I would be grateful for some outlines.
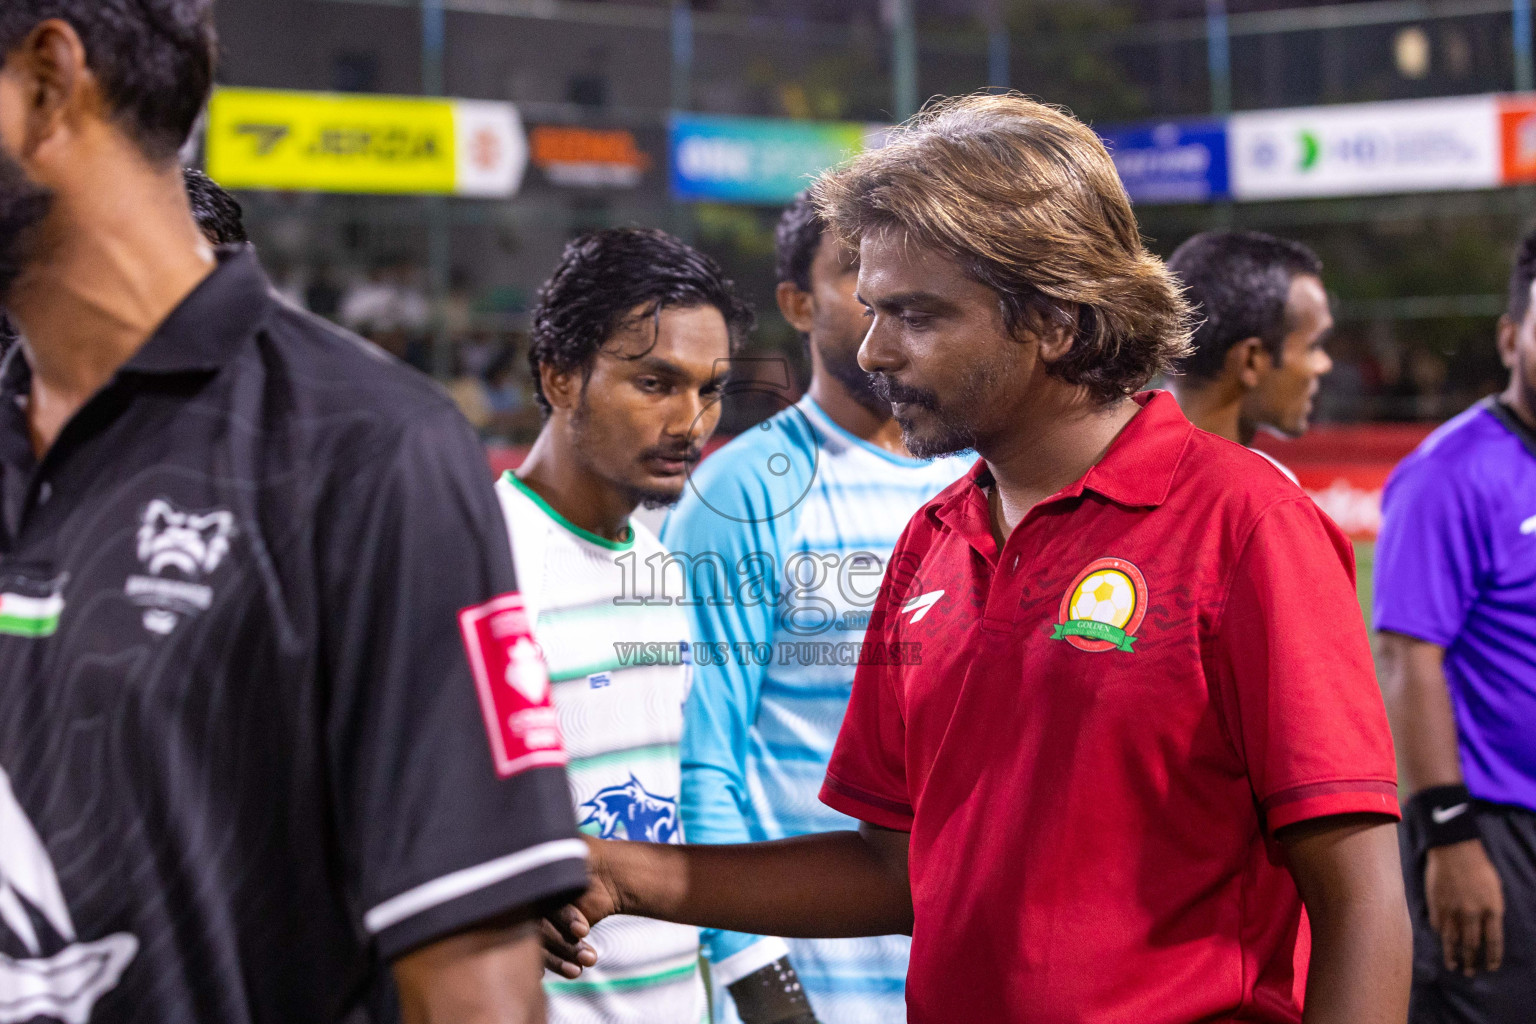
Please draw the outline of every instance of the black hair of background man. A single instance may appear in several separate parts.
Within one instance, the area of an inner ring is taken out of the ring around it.
[[[1228,349],[1249,337],[1259,337],[1277,361],[1286,330],[1286,304],[1291,283],[1298,275],[1322,276],[1322,263],[1318,256],[1302,244],[1259,232],[1206,232],[1190,238],[1169,258],[1168,265],[1186,287],[1186,297],[1197,312],[1197,325],[1192,340],[1194,351],[1177,365],[1177,373],[1207,380],[1220,374]]]
[[[193,215],[200,229],[209,242],[215,246],[247,243],[249,239],[243,220],[243,208],[237,200],[202,171],[195,168],[185,168],[183,174]]]
[[[734,350],[743,344],[756,324],[751,307],[735,293],[734,287],[714,259],[661,230],[644,228],[616,228],[584,234],[569,243],[554,274],[539,291],[533,322],[529,361],[537,402],[547,418],[552,409],[543,390],[540,367],[546,364],[563,371],[589,367],[604,344],[622,327],[637,308],[651,318],[668,309],[710,306],[718,309],[726,321]]]

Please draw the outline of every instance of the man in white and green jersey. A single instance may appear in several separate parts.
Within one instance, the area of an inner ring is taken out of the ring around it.
[[[538,399],[547,420],[526,462],[498,484],[523,597],[549,665],[579,824],[592,836],[664,843],[684,841],[678,810],[682,710],[692,676],[688,621],[681,607],[653,600],[652,573],[666,556],[656,536],[631,518],[637,506],[665,507],[677,501],[704,442],[719,423],[719,400],[732,349],[751,329],[751,315],[712,260],[662,232],[622,229],[594,233],[573,241],[539,297],[530,356]],[[603,967],[575,981],[545,974],[552,1024],[699,1024],[708,1014],[700,976],[698,929],[623,917],[603,922],[590,939],[604,953]]]

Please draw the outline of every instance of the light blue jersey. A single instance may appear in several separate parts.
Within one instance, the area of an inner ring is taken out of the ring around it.
[[[892,455],[843,431],[809,397],[726,445],[701,466],[661,537],[687,575],[683,597],[693,623],[695,682],[685,710],[681,812],[690,843],[737,843],[857,827],[857,822],[819,803],[820,786],[845,712],[869,614],[894,545],[915,510],[967,471],[971,457],[924,462]],[[905,1019],[904,989],[910,939],[789,940],[792,961],[820,1019],[838,1024],[887,1024]],[[756,971],[770,945],[737,933],[706,932],[704,945],[718,986]],[[715,1001],[721,1020],[736,1020],[729,996]]]

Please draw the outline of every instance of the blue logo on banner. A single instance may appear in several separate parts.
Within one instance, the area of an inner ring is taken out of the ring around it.
[[[1111,153],[1122,181],[1133,201],[1152,203],[1189,203],[1230,198],[1227,127],[1224,121],[1201,121],[1197,122],[1171,122],[1108,130],[1100,133]]]

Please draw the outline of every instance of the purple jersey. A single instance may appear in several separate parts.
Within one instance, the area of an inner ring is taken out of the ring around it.
[[[1375,568],[1375,628],[1408,635],[1446,648],[1444,666],[1457,723],[1462,768],[1468,788],[1477,798],[1536,809],[1536,636],[1536,437],[1516,423],[1508,412],[1484,402],[1440,427],[1395,469],[1386,486]]]

